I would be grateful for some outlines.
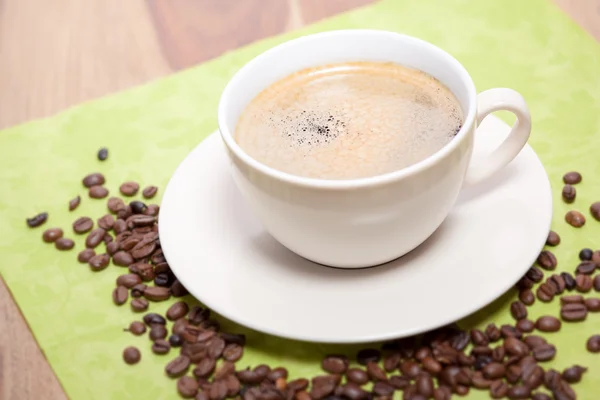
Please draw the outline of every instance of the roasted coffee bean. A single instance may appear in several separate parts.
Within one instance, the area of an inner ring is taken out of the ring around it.
[[[414,358],[419,361],[421,361],[427,357],[431,357],[432,353],[430,348],[426,346],[421,346],[415,351]]]
[[[123,358],[125,362],[126,363],[131,365],[135,364],[139,362],[141,358],[141,355],[140,351],[135,347],[131,346],[126,348],[125,348],[123,352]]]
[[[568,290],[572,290],[576,287],[576,283],[574,278],[570,273],[566,272],[562,272],[560,275],[563,279],[565,283],[565,288]]]
[[[95,248],[101,243],[102,243],[104,238],[105,232],[102,228],[98,228],[93,230],[92,230],[87,237],[85,243],[87,248]]]
[[[78,261],[81,263],[88,263],[90,259],[96,255],[95,251],[92,249],[83,249],[78,255]]]
[[[374,381],[374,382],[379,381],[387,381],[387,376],[384,370],[375,362],[372,361],[367,363],[366,370],[367,368],[367,374],[369,375],[370,379]]]
[[[433,358],[428,356],[429,357],[425,357],[422,361],[423,368],[427,371],[433,375],[436,375],[440,373],[442,369],[442,365],[438,361]]]
[[[83,178],[82,182],[85,187],[88,188],[98,185],[102,185],[105,183],[105,179],[103,175],[99,173],[92,173]]]
[[[223,358],[227,361],[235,362],[237,361],[242,357],[243,353],[243,347],[239,345],[233,343],[231,344],[226,345],[223,351]]]
[[[494,361],[501,362],[503,361],[506,354],[506,353],[505,349],[503,345],[500,345],[493,349],[492,353],[492,357]],[[526,320],[520,320],[523,321],[528,321]]]
[[[170,290],[174,298],[175,297],[182,297],[188,294],[188,292],[186,288],[181,284],[179,280],[175,279],[172,284]]]
[[[189,310],[188,304],[182,301],[180,301],[175,303],[167,310],[166,315],[169,320],[174,321],[187,315],[187,314]]]
[[[116,213],[117,215],[116,214],[117,219],[127,220],[133,213],[132,214],[131,207],[128,205],[127,205]]]
[[[600,335],[593,335],[587,340],[586,344],[586,348],[589,352],[593,353],[597,353],[600,352]]]
[[[110,212],[114,214],[115,214],[126,207],[122,199],[115,197],[110,197],[107,202],[107,207]]]
[[[562,198],[565,203],[573,203],[576,197],[576,188],[569,184],[565,184],[562,190]]]
[[[94,223],[92,219],[88,217],[80,217],[72,224],[74,232],[78,234],[81,234],[86,233],[92,230]]]
[[[203,308],[199,306],[194,306],[190,311],[188,317],[190,323],[194,325],[198,325],[204,321],[209,319],[210,317],[210,309],[206,308]]]
[[[142,194],[144,198],[149,199],[153,198],[156,194],[158,190],[159,189],[155,186],[149,186],[145,188],[144,187]]]
[[[585,223],[586,221],[584,215],[578,211],[574,210],[570,210],[572,211],[567,212],[565,216],[565,221],[570,225],[577,228],[582,227]]]
[[[434,383],[430,375],[419,375],[416,379],[417,392],[422,395],[427,399],[433,396],[434,387]],[[393,386],[392,390],[389,394],[393,394]]]
[[[552,359],[553,359],[556,354],[556,347],[550,344],[547,344],[536,347],[533,351],[533,355],[536,361],[548,361]]]
[[[367,363],[371,361],[375,362],[379,362],[381,358],[381,354],[379,350],[372,348],[368,348],[359,351],[356,356],[357,362],[362,365],[367,365]]]
[[[131,208],[133,214],[141,214],[145,211],[146,207],[146,206],[143,202],[139,201],[133,201],[129,203],[129,205]]]
[[[553,316],[542,316],[537,319],[536,324],[537,329],[543,332],[557,332],[561,327],[561,321]]]
[[[507,384],[501,380],[495,380],[490,386],[490,394],[492,398],[496,399],[500,399],[506,397],[508,393],[509,388]]]
[[[69,201],[69,211],[73,211],[74,210],[79,206],[81,201],[81,197],[79,195]]]
[[[395,389],[390,383],[379,381],[374,384],[372,391],[378,396],[390,396],[394,393]],[[430,389],[429,395],[425,395],[425,393],[420,393],[428,398],[432,395],[433,391],[433,382],[431,387],[426,386],[428,383],[422,383],[425,385],[421,389],[426,391]],[[431,377],[422,376],[421,380],[417,379],[417,390],[419,390],[419,382],[424,382],[428,379],[431,380]],[[366,396],[361,398],[366,398]]]
[[[367,383],[369,381],[369,377],[367,373],[363,370],[358,368],[349,368],[346,372],[346,377],[348,381],[353,382],[359,385],[363,385]]]
[[[584,304],[588,311],[591,312],[599,312],[600,310],[600,298],[588,298],[584,300]]]
[[[571,383],[576,383],[580,381],[583,375],[587,370],[587,368],[577,365],[573,365],[573,366],[566,369],[562,372],[562,377],[566,382]]]
[[[471,352],[474,356],[487,355],[489,356],[492,355],[493,351],[490,347],[486,346],[474,346],[471,350]]]
[[[541,267],[547,270],[552,270],[556,269],[557,264],[557,260],[555,256],[551,251],[547,250],[543,250],[539,255],[537,259],[537,264]]]
[[[471,340],[475,346],[487,346],[488,344],[488,339],[486,335],[481,331],[477,329],[472,329],[470,332]]]
[[[577,266],[576,270],[576,274],[579,274],[590,275],[594,272],[596,268],[596,264],[594,262],[590,261],[583,261]]]
[[[57,250],[64,251],[72,249],[75,245],[74,241],[65,237],[57,239],[54,243],[55,247]]]
[[[208,344],[208,356],[212,358],[217,359],[222,356],[225,346],[225,342],[222,338],[218,337],[213,337]]]
[[[565,321],[571,322],[576,321],[582,321],[586,319],[587,315],[587,309],[585,305],[580,303],[574,303],[570,304],[566,304],[562,306],[560,312],[561,318]]]
[[[157,339],[159,340],[155,340],[152,346],[152,351],[156,354],[162,355],[168,353],[170,349],[170,343],[163,339]]]
[[[214,380],[220,380],[226,377],[235,373],[235,365],[231,362],[226,360],[222,363],[221,364],[214,374],[213,379]]]
[[[593,217],[597,220],[600,221],[600,202],[594,202],[590,207],[590,212]]]
[[[139,336],[145,333],[146,331],[146,327],[142,322],[138,321],[133,321],[129,326],[128,331],[137,336]]]
[[[546,393],[538,392],[537,393],[533,393],[531,399],[534,400],[552,400],[552,398],[548,395]]]
[[[539,366],[535,364],[529,364],[523,368],[522,377],[523,384],[533,390],[539,387],[543,382],[544,374],[544,370]]]
[[[303,378],[298,378],[300,379],[293,380],[287,383],[287,387],[288,391],[293,392],[297,392],[305,390],[308,386],[309,385],[309,381],[308,380]]]
[[[107,245],[113,242],[113,237],[109,234],[111,233],[106,233],[103,239],[103,242]]]
[[[582,181],[582,177],[580,173],[575,171],[573,171],[566,173],[563,177],[563,182],[566,184],[576,184],[581,182]]]
[[[199,383],[193,378],[189,376],[183,376],[177,380],[177,389],[179,394],[184,398],[191,398],[195,397],[198,391],[199,387]]]
[[[52,243],[63,236],[63,230],[60,228],[49,228],[43,232],[42,238],[44,242],[48,243]]]
[[[560,237],[556,232],[552,231],[550,231],[546,242],[546,245],[554,247],[560,244]]]
[[[528,277],[524,276],[517,282],[516,287],[521,290],[528,289],[532,289],[535,283],[530,279]]]
[[[578,274],[575,279],[576,283],[576,290],[582,293],[586,293],[590,291],[593,285],[593,283],[592,278],[588,275],[586,275]]]
[[[144,324],[145,322],[148,326],[157,325],[166,325],[166,319],[161,315],[157,313],[149,313],[143,316]]]
[[[543,302],[549,302],[553,299],[554,295],[554,288],[547,283],[542,283],[536,290],[536,295],[539,300]]]
[[[100,218],[99,218],[97,222],[98,226],[106,231],[110,230],[114,227],[115,220],[113,216],[109,214],[107,214]]]
[[[187,356],[180,355],[167,364],[165,368],[166,374],[170,377],[177,377],[183,375],[188,371],[190,364],[190,360]]]
[[[581,261],[588,261],[592,260],[593,252],[593,250],[588,248],[584,248],[579,252],[578,256]]]
[[[102,186],[93,186],[88,190],[88,194],[90,198],[99,199],[101,199],[107,197],[109,193],[108,189]]]
[[[539,336],[535,335],[527,335],[523,340],[531,349],[535,349],[535,348],[545,344],[547,343],[545,339]]]
[[[513,384],[517,382],[521,379],[522,371],[521,367],[519,365],[513,364],[508,366],[506,370],[506,376],[507,382]]]
[[[520,301],[516,301],[511,303],[510,307],[510,311],[513,318],[517,320],[521,320],[527,318],[528,313],[526,308],[524,304]]]
[[[553,286],[556,295],[557,294],[562,294],[566,288],[566,284],[563,277],[557,274],[553,274],[549,279],[549,284],[550,282]]]
[[[434,400],[450,400],[452,395],[451,389],[446,386],[442,386],[435,389],[434,392],[433,396]]]
[[[282,379],[285,381],[288,377],[288,371],[286,368],[282,367],[276,367],[278,368],[273,368],[267,375],[267,379],[271,381],[271,382],[275,382]],[[233,343],[228,344],[231,345],[236,345],[241,347],[241,345]],[[302,390],[300,389],[293,389],[296,390]],[[226,348],[227,350],[227,345]],[[288,386],[289,388],[289,383]]]
[[[147,310],[149,306],[149,304],[147,300],[142,298],[135,298],[131,301],[130,305],[133,311],[136,312],[142,312]]]
[[[492,362],[493,362],[493,358],[491,356],[487,355],[480,355],[482,356],[477,356],[474,365],[473,364],[474,369],[478,371],[483,369],[486,365]]]
[[[126,223],[125,221],[121,219],[117,219],[114,224],[113,227],[114,232],[118,235],[126,231],[127,230]]]
[[[461,351],[465,349],[470,342],[470,336],[468,332],[464,331],[459,331],[452,336],[450,340],[450,346],[456,350]]]
[[[159,213],[160,207],[156,204],[148,204],[146,209],[143,214],[146,215],[153,216],[157,216]]]
[[[524,304],[529,306],[530,305],[534,304],[535,300],[535,297],[533,293],[530,289],[524,289],[526,290],[521,290],[519,293],[519,300]]]
[[[522,319],[517,322],[516,327],[519,331],[524,333],[528,333],[532,332],[535,328],[535,324],[533,321],[526,319]]]
[[[536,283],[538,283],[542,281],[544,277],[544,273],[537,267],[536,266],[532,266],[528,271],[525,276],[531,280]]]
[[[152,281],[155,277],[154,269],[152,265],[148,264],[140,263],[136,263],[138,264],[133,264],[129,266],[129,271],[138,275],[139,275],[142,280],[147,282]]]
[[[383,359],[383,366],[385,371],[387,372],[391,372],[397,369],[400,361],[401,359],[401,355],[397,352],[393,352],[395,353],[387,354]]]
[[[99,254],[94,256],[89,259],[88,263],[90,267],[93,271],[100,271],[106,268],[108,265],[110,261],[110,257],[108,254],[102,253],[104,254]]]
[[[246,338],[244,334],[229,333],[225,332],[221,332],[220,335],[225,341],[228,344],[232,343],[237,344],[241,346],[244,346],[246,342]]]
[[[237,372],[236,374],[240,382],[247,384],[257,384],[261,382],[265,378],[260,376],[253,370],[251,370],[248,368],[245,369]]]
[[[162,273],[164,274],[159,274],[155,276],[154,282],[156,286],[164,287],[168,287],[169,285],[169,276],[170,275]]]
[[[216,381],[209,386],[209,400],[223,400],[226,398],[228,391],[227,384],[223,381]],[[263,388],[259,391],[258,398],[266,400],[279,400],[275,396],[279,395],[274,389],[268,388]]]
[[[165,262],[155,265],[155,273],[158,274],[164,273],[171,274],[172,272],[169,266],[166,262]]]
[[[493,380],[498,379],[504,377],[506,370],[505,366],[501,363],[497,362],[493,362],[488,364],[483,368],[482,373],[485,378]]]
[[[129,181],[131,182],[126,182],[121,185],[119,189],[122,194],[126,196],[133,196],[138,192],[139,188],[139,184],[135,182]]]
[[[108,149],[105,147],[103,147],[99,149],[97,155],[98,160],[103,161],[105,161],[108,157]]]
[[[510,337],[521,338],[523,334],[514,327],[506,324],[501,326],[501,330],[502,336],[505,338]]]
[[[367,400],[369,397],[369,393],[364,390],[358,385],[351,382],[349,382],[344,385],[339,387],[336,391],[339,389],[340,394],[343,398],[351,400]],[[377,390],[385,391],[387,388],[379,386]],[[393,393],[394,389],[395,388],[391,387]],[[376,387],[373,387],[374,392]],[[328,399],[332,398],[330,396]]]
[[[525,343],[518,339],[514,337],[507,337],[504,341],[504,346],[507,354],[512,355],[519,356],[523,356],[529,353],[530,349]]]
[[[182,336],[187,329],[190,325],[188,320],[184,318],[182,318],[178,320],[173,324],[172,329],[173,334],[176,334]]]
[[[317,378],[313,378],[312,385],[310,392],[311,398],[314,400],[319,400],[323,399],[332,394],[335,389],[336,385],[334,381],[330,379],[326,379],[314,380]]]
[[[594,277],[593,282],[593,286],[594,290],[600,292],[600,274],[598,274]]]
[[[131,296],[135,298],[139,298],[143,296],[143,294],[147,287],[145,284],[142,283],[134,285],[131,289]]]
[[[568,296],[563,296],[559,299],[562,305],[569,304],[582,304],[584,300],[583,296],[581,295],[566,295]]]
[[[173,347],[179,347],[183,344],[183,340],[180,335],[174,334],[169,337],[169,344]]]
[[[516,385],[518,386],[513,386],[509,388],[507,393],[507,397],[512,400],[515,399],[527,399],[530,397],[531,389],[528,387],[524,385]]]
[[[166,329],[165,325],[159,324],[153,324],[149,326],[151,327],[149,336],[151,340],[155,341],[159,339],[164,339],[167,337],[168,333],[167,329]]]
[[[127,301],[129,293],[127,288],[124,286],[117,286],[113,291],[112,297],[115,305],[121,305],[125,303]]]
[[[147,215],[135,214],[128,218],[128,219],[133,227],[144,227],[153,226],[156,222],[156,217]],[[158,237],[157,233],[149,236],[153,241]]]
[[[121,285],[127,288],[132,288],[136,285],[141,283],[141,279],[138,275],[132,274],[126,274],[119,276],[116,281],[116,285]]]
[[[133,257],[128,253],[124,251],[118,251],[117,253],[113,254],[112,258],[113,260],[113,264],[119,266],[124,266],[124,267],[128,266],[134,262]]]
[[[414,379],[421,371],[421,369],[417,363],[413,361],[409,360],[404,360],[400,365],[400,370],[402,373],[404,375]]]
[[[348,358],[344,356],[336,355],[330,355],[325,357],[322,361],[321,365],[324,371],[328,372],[332,374],[344,374],[348,368],[349,362]]]

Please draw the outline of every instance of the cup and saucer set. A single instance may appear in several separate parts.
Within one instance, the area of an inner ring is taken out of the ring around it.
[[[205,139],[179,164],[164,193],[159,220],[161,244],[173,272],[193,296],[222,316],[256,330],[291,339],[328,343],[359,343],[399,338],[431,330],[463,318],[492,302],[517,282],[534,262],[548,236],[552,214],[551,186],[541,162],[527,142],[531,129],[531,117],[522,96],[510,89],[500,88],[477,93],[473,81],[463,66],[446,52],[424,41],[397,33],[371,30],[343,30],[310,35],[284,43],[261,54],[238,71],[223,92],[218,111],[219,130]],[[464,112],[463,126],[454,138],[440,150],[424,160],[397,171],[367,178],[343,180],[328,180],[296,176],[269,167],[250,157],[233,139],[236,123],[247,104],[271,83],[304,68],[345,61],[373,61],[392,62],[415,68],[435,77],[452,91]],[[503,109],[515,114],[518,120],[512,127],[490,114]]]

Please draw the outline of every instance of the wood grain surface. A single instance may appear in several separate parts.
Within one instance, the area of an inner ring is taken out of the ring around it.
[[[48,116],[82,102],[147,82],[218,56],[224,52],[265,37],[284,32],[349,9],[370,3],[375,0],[55,0],[51,1],[29,0],[0,0],[0,129],[33,119]],[[25,399],[66,399],[65,395],[2,280],[0,278],[0,400]],[[600,0],[552,0],[594,37],[600,41]]]

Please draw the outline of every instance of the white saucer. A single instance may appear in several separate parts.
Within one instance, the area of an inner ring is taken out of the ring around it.
[[[199,144],[179,166],[168,185],[163,198],[159,220],[161,244],[172,270],[193,296],[221,315],[253,329],[283,337],[316,342],[368,342],[408,336],[432,329],[462,318],[490,303],[513,285],[533,263],[546,240],[552,218],[552,201],[549,181],[542,164],[528,145],[511,164],[493,178],[478,186],[464,189],[454,209],[436,233],[417,249],[402,258],[381,266],[357,270],[334,269],[310,262],[289,251],[266,233],[257,219],[252,215],[230,177],[229,163],[221,140],[216,132]],[[474,158],[483,157],[499,144],[508,133],[508,126],[495,117],[487,117],[477,137]]]

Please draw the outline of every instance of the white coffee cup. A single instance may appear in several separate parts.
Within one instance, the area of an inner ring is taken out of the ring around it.
[[[268,232],[284,246],[301,256],[318,263],[343,268],[359,268],[385,263],[406,254],[424,242],[442,223],[452,208],[462,187],[486,179],[510,162],[526,144],[531,130],[531,118],[525,102],[521,95],[511,89],[499,88],[477,93],[472,79],[464,67],[454,58],[436,46],[416,38],[392,32],[372,30],[340,30],[305,36],[279,45],[254,58],[236,73],[224,90],[218,108],[219,129],[232,164],[233,177],[239,189]],[[304,68],[347,61],[393,62],[421,70],[435,77],[452,91],[462,107],[465,122],[456,137],[439,151],[422,161],[397,171],[372,177],[348,180],[328,180],[295,176],[269,167],[250,157],[234,140],[235,128],[242,111],[257,94],[276,81]],[[484,162],[469,166],[477,127],[487,114],[498,110],[508,110],[516,115],[517,120],[508,137]]]

